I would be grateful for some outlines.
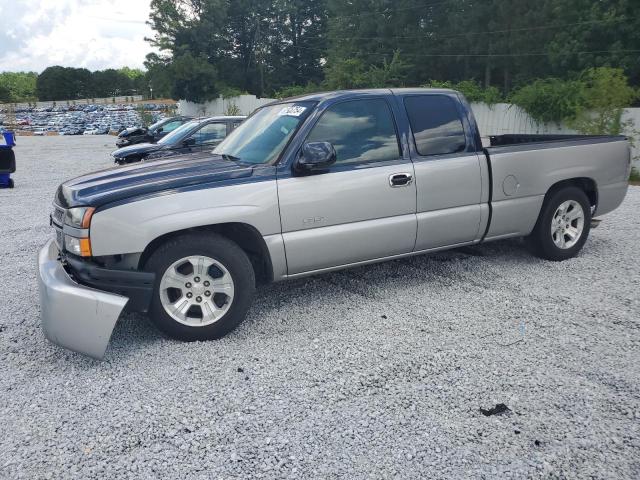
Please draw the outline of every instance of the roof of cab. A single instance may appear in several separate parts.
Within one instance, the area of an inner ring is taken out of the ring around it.
[[[204,122],[207,121],[215,121],[242,120],[246,119],[246,116],[232,116],[218,115],[216,116],[206,116],[193,118],[192,121]]]
[[[271,102],[274,104],[296,101],[323,101],[329,99],[345,98],[363,95],[385,95],[392,94],[397,95],[423,93],[445,93],[449,94],[458,92],[451,89],[427,88],[394,88],[392,89],[369,89],[343,90],[314,93],[291,97]]]

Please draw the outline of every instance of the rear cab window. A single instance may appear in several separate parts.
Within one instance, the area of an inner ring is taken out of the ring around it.
[[[462,121],[455,102],[449,96],[438,94],[430,94],[428,95],[415,95],[404,97],[404,104],[410,124],[417,152],[421,156],[446,155],[464,151],[466,147],[466,137]]]

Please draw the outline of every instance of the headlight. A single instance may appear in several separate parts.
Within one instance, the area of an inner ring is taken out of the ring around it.
[[[92,216],[95,210],[95,207],[79,207],[75,208],[67,209],[65,217],[65,224],[77,228],[82,228],[84,229],[89,228]]]
[[[67,235],[65,235],[64,245],[67,252],[83,257],[89,257],[92,255],[91,250],[90,238],[78,238]]]
[[[87,230],[90,226],[92,216],[95,211],[95,207],[77,207],[66,210],[65,219],[64,221],[65,225],[79,229]],[[88,234],[79,238],[71,235],[65,234],[64,243],[65,250],[73,254],[83,257],[88,257],[92,256],[90,239],[88,238]]]

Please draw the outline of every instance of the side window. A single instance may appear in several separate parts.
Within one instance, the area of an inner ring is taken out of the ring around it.
[[[191,137],[196,139],[196,145],[209,144],[214,144],[219,142],[226,137],[227,131],[227,127],[225,123],[211,123],[204,126],[194,133]]]
[[[426,95],[422,96],[411,96],[405,97],[404,102],[411,126],[417,151],[423,156],[447,154],[464,151],[466,144],[466,139],[462,122],[454,101],[445,95]]]
[[[343,102],[328,108],[323,114],[307,138],[306,142],[315,142],[324,141],[332,143],[337,153],[337,163],[342,164],[364,162],[395,160],[401,157],[399,146],[394,124],[389,107],[383,99],[368,99]]]
[[[179,120],[178,120],[167,123],[163,127],[162,125],[162,129],[163,133],[168,133],[174,130],[183,124],[183,122]]]

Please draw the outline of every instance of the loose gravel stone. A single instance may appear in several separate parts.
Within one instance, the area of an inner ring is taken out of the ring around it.
[[[36,252],[52,234],[47,221],[55,188],[61,181],[84,172],[109,167],[114,137],[18,137],[16,190],[0,190],[0,278],[3,286],[0,314],[0,479],[58,478],[156,478],[179,479],[242,478],[640,478],[640,277],[638,265],[640,187],[631,187],[623,206],[603,219],[577,258],[559,264],[532,258],[516,240],[394,261],[260,288],[248,318],[239,329],[218,342],[184,343],[164,338],[143,315],[125,315],[118,321],[104,363],[50,345],[42,333],[35,275]],[[512,413],[485,417],[479,410],[504,403]]]

